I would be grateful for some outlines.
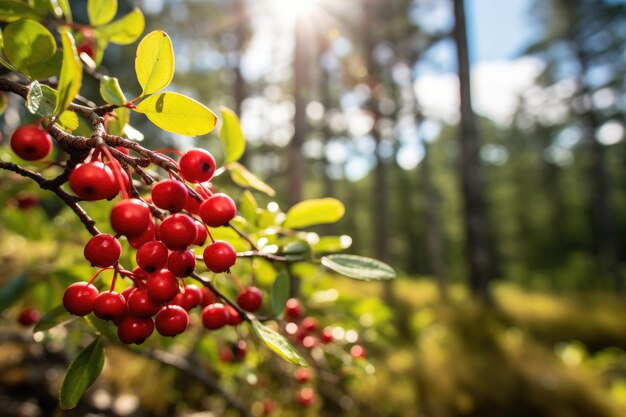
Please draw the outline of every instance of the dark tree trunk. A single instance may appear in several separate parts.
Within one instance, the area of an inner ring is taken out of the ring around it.
[[[463,0],[454,0],[454,11],[455,17],[454,38],[457,46],[458,70],[460,89],[460,109],[461,117],[459,133],[460,149],[460,171],[464,212],[466,243],[466,253],[469,269],[469,281],[472,292],[487,302],[491,302],[491,296],[489,282],[491,278],[492,262],[489,244],[489,236],[486,207],[483,193],[484,185],[479,156],[480,145],[475,114],[472,109],[470,83],[470,72],[466,28],[466,20]]]
[[[288,195],[289,205],[293,205],[302,200],[304,181],[305,164],[302,148],[304,142],[306,126],[305,110],[306,102],[305,98],[307,65],[306,60],[306,49],[305,40],[303,37],[303,18],[298,15],[294,29],[293,88],[294,99],[295,103],[294,126],[294,135],[290,144],[289,151],[289,176]]]

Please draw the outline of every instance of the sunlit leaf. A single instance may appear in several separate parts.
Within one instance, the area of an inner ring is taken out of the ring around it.
[[[219,135],[224,153],[224,163],[235,162],[241,157],[245,149],[245,141],[237,115],[230,109],[223,107],[220,110],[222,117],[222,125],[220,129]]]
[[[43,93],[40,85],[36,80],[30,84],[28,93],[25,102],[25,106],[30,113],[35,114],[39,108],[43,99]]]
[[[71,111],[67,110],[60,114],[56,121],[63,130],[70,132],[78,129],[79,125],[79,120],[77,114]]]
[[[158,30],[150,33],[142,39],[137,48],[135,63],[135,67],[137,78],[142,89],[142,96],[157,92],[169,85],[173,77],[175,69],[175,61],[172,43],[168,35],[163,31]]]
[[[42,17],[41,15],[27,4],[23,2],[19,1],[11,0],[0,0],[0,21],[7,22],[12,22],[23,18],[38,19]]]
[[[59,74],[61,70],[62,65],[63,55],[62,51],[59,50],[49,59],[41,63],[36,64],[30,67],[30,75],[31,79],[36,80],[40,80],[52,77]]]
[[[0,48],[3,48],[4,46],[3,34],[1,28],[0,29]]]
[[[67,22],[72,22],[73,19],[70,4],[69,5],[69,0],[57,0],[59,6],[61,10],[62,14]]]
[[[100,26],[108,23],[114,18],[117,11],[118,4],[117,0],[88,0],[87,5],[87,10],[90,24],[93,26]]]
[[[354,255],[336,254],[322,257],[321,260],[322,265],[342,275],[359,280],[387,280],[396,278],[396,274],[393,268],[387,264],[377,260],[365,257]]]
[[[245,190],[242,194],[238,207],[241,214],[249,223],[254,224],[257,214],[258,205],[254,197],[250,191]]]
[[[202,104],[188,97],[178,93],[169,92],[152,95],[141,101],[134,111],[145,114],[153,123],[162,129],[171,132],[187,136],[194,136],[206,134],[214,128],[217,120],[216,116],[212,111]]]
[[[295,241],[287,243],[283,248],[282,252],[285,257],[290,261],[300,261],[307,260],[311,258],[311,249],[309,245],[305,242],[301,241]]]
[[[317,253],[324,253],[337,252],[349,248],[352,244],[352,237],[345,235],[339,236],[326,236],[320,237],[319,241],[311,245],[313,250]]]
[[[236,162],[232,162],[225,166],[234,182],[243,187],[255,189],[264,193],[270,196],[275,196],[275,191],[271,187],[262,181],[255,175],[249,171],[242,165]]]
[[[20,299],[26,290],[27,279],[25,275],[18,275],[5,283],[0,289],[0,312],[11,306],[12,304]]]
[[[48,29],[36,21],[27,19],[22,19],[7,25],[4,31],[4,53],[7,60],[21,72],[29,76],[31,75],[31,68],[46,61],[52,57],[56,51],[56,43],[53,36]]]
[[[33,333],[41,332],[42,331],[46,331],[59,325],[67,323],[76,319],[78,317],[72,315],[67,311],[63,305],[59,305],[54,308],[41,317],[38,322],[33,329]]]
[[[109,133],[113,135],[120,136],[124,136],[124,129],[130,121],[130,109],[123,107],[113,110],[116,117],[109,119],[107,126]]]
[[[288,228],[300,228],[322,224],[333,223],[341,219],[345,212],[345,208],[342,202],[333,198],[325,198],[321,199],[314,199],[306,200],[296,204],[287,211],[285,221],[283,225]]]
[[[271,294],[271,298],[272,310],[273,314],[277,317],[281,315],[284,309],[286,302],[289,298],[290,294],[290,281],[289,277],[287,273],[282,270],[276,277],[272,285]]]
[[[74,41],[72,35],[67,31],[62,31],[61,35],[63,50],[63,61],[61,69],[61,73],[59,78],[57,94],[57,100],[54,113],[59,114],[67,108],[71,103],[80,90],[82,81],[82,66],[76,52]]]
[[[103,99],[108,103],[117,105],[122,106],[127,102],[126,98],[120,86],[117,78],[113,77],[103,76],[100,81],[100,93]]]
[[[127,45],[133,43],[140,37],[144,30],[145,26],[145,19],[143,14],[139,8],[135,8],[125,16],[106,25],[97,28],[97,39],[101,38],[116,44],[123,45]]]
[[[62,18],[62,11],[58,4],[57,0],[34,0],[33,5],[34,5],[34,9],[43,15],[52,15],[57,18]]]
[[[44,117],[49,117],[53,115],[57,99],[57,92],[49,86],[40,84],[37,82],[33,82],[29,91],[25,105],[30,112]]]
[[[251,324],[254,331],[258,338],[271,350],[287,361],[294,364],[306,367],[308,366],[307,362],[291,344],[281,335],[263,324],[256,319],[252,319]]]
[[[79,353],[79,354],[69,366],[63,379],[59,394],[59,399],[60,407],[65,410],[74,408],[86,390],[97,378],[100,374],[104,365],[105,353],[102,338],[102,336],[98,336],[94,341]]]

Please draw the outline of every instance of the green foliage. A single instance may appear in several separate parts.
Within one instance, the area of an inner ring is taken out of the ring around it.
[[[272,284],[271,291],[271,297],[272,311],[275,316],[278,317],[281,315],[285,307],[286,302],[289,298],[290,294],[290,277],[285,271],[281,271],[275,278]]]
[[[380,261],[373,259],[355,255],[336,254],[332,255],[324,256],[321,260],[322,265],[342,275],[359,280],[387,280],[396,278],[396,273],[390,266]]]
[[[138,45],[135,62],[135,70],[139,83],[142,88],[142,96],[157,92],[166,87],[171,83],[175,69],[175,64],[173,48],[170,38],[164,31],[153,31],[144,37]]]
[[[50,59],[56,53],[56,44],[53,35],[41,24],[33,20],[26,19],[22,19],[5,26],[4,33],[5,39],[3,50],[5,56],[11,64],[21,72],[30,77],[32,76],[32,70],[39,64],[41,64]]]
[[[102,97],[107,103],[114,104],[120,106],[124,106],[127,100],[120,86],[117,78],[107,76],[103,76],[100,82],[100,93]]]
[[[98,336],[94,341],[79,353],[79,354],[69,366],[63,380],[59,394],[59,400],[61,408],[65,410],[70,409],[75,407],[85,391],[99,376],[104,366],[105,354],[102,337]]]
[[[220,109],[220,111],[222,118],[222,125],[219,134],[224,154],[224,164],[235,162],[243,155],[245,148],[245,139],[236,114],[230,109],[224,107]]]
[[[10,280],[0,288],[0,312],[11,306],[14,303],[19,300],[26,290],[27,282],[27,278],[23,275],[18,275]]]
[[[99,26],[104,25],[112,21],[116,14],[117,10],[117,0],[88,0],[87,5],[87,11],[89,19],[90,24],[94,26]]]
[[[40,318],[33,330],[34,333],[46,331],[51,329],[59,325],[67,324],[67,323],[76,319],[78,317],[70,315],[62,304],[48,311],[44,316]]]
[[[302,356],[283,336],[266,326],[256,319],[254,317],[250,322],[256,336],[262,341],[264,345],[287,361],[300,366],[307,367],[308,365],[306,360]]]
[[[77,55],[73,37],[68,31],[60,31],[63,49],[63,63],[61,67],[61,72],[59,77],[56,106],[55,105],[54,115],[58,115],[64,111],[70,105],[81,88],[82,80],[82,65]]]
[[[337,222],[342,218],[345,212],[345,207],[339,200],[332,198],[324,198],[322,199],[314,199],[303,201],[291,207],[288,211],[283,225],[288,228],[302,228],[310,226]]]

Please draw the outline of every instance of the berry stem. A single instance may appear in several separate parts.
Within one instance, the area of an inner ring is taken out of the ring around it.
[[[107,270],[113,269],[112,267],[108,267],[106,268],[102,268],[95,273],[87,283],[87,285],[92,284],[95,279],[103,272]]]
[[[116,263],[114,269],[114,274],[111,283],[110,287],[110,291],[113,291],[114,289],[118,274],[119,263]]]
[[[120,166],[118,161],[112,155],[107,146],[101,146],[97,149],[101,149],[107,157],[111,162],[112,168],[115,176],[117,180],[124,199],[129,199],[128,193],[124,184],[123,178],[120,171]]]
[[[208,227],[207,228],[205,224],[205,226],[207,231],[207,233],[211,241],[211,243],[215,243],[215,241]]]

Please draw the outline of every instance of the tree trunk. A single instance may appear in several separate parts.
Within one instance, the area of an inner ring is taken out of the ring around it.
[[[288,170],[289,174],[288,199],[289,204],[293,205],[302,200],[303,192],[305,165],[302,149],[306,132],[305,105],[306,76],[307,66],[306,59],[305,40],[303,37],[303,16],[297,15],[294,30],[293,82],[295,107],[294,122],[294,134],[289,149],[289,166]]]

